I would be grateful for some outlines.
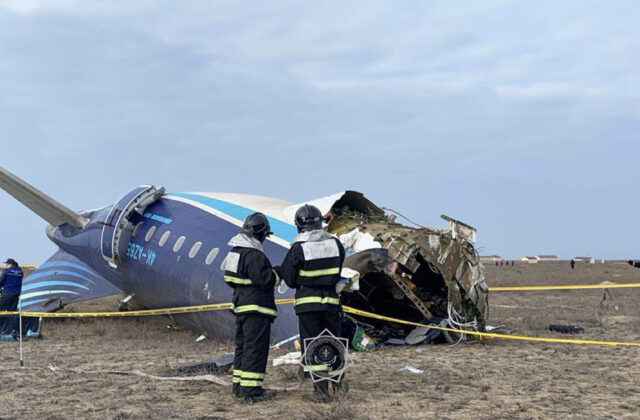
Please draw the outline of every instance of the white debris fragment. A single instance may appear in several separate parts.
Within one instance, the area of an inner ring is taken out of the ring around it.
[[[505,325],[493,326],[487,325],[485,328],[486,331],[489,332],[501,329],[505,327]]]
[[[339,236],[340,241],[341,241],[345,248],[354,252],[358,252],[367,250],[371,249],[382,248],[382,245],[378,242],[375,239],[371,234],[361,232],[357,227],[350,232]]]
[[[196,338],[195,342],[197,343],[205,340],[206,339],[206,335],[203,334],[201,335],[197,338]]]
[[[415,374],[421,374],[425,371],[416,368],[412,366],[407,365],[399,369],[399,371],[408,371]]]
[[[273,359],[273,367],[279,366],[286,365],[296,365],[301,363],[301,358],[302,356],[300,351],[296,352],[292,352],[280,357]]]

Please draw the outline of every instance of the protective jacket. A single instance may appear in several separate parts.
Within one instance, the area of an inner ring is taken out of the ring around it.
[[[345,256],[345,249],[339,240],[321,229],[301,233],[295,237],[292,245],[281,266],[275,269],[289,287],[296,289],[295,304],[296,314],[314,311],[340,311],[339,297],[335,287],[340,280],[340,274]]]
[[[18,266],[11,266],[2,271],[0,275],[0,287],[3,293],[12,294],[20,294],[22,285],[23,273],[22,269]]]
[[[232,301],[232,310],[236,315],[247,314],[257,314],[272,318],[276,317],[277,313],[274,295],[274,288],[277,278],[267,257],[263,251],[262,245],[258,240],[243,233],[240,233],[231,239],[229,244],[232,248],[222,263],[221,268],[224,272],[224,278],[227,284],[234,289]]]

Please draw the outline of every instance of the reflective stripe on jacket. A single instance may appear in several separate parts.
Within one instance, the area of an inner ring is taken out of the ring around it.
[[[231,311],[236,315],[245,314],[258,314],[273,318],[277,316],[274,294],[276,275],[267,257],[263,252],[259,242],[251,240],[243,234],[239,234],[229,242],[233,247],[222,262],[221,268],[224,272],[224,277],[226,284],[234,289]]]
[[[316,311],[336,311],[340,310],[339,296],[335,290],[335,286],[340,280],[340,274],[345,255],[344,248],[338,239],[321,230],[301,233],[294,241],[281,266],[275,269],[289,287],[296,289],[295,301],[294,305],[297,313]]]

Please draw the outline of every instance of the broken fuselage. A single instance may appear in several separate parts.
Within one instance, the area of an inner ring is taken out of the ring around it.
[[[394,218],[360,195],[354,193],[344,196],[331,207],[328,231],[338,236],[348,251],[344,266],[360,273],[359,290],[342,295],[343,304],[382,315],[418,322],[430,321],[434,318],[448,319],[449,326],[483,329],[488,315],[488,288],[484,278],[484,270],[474,247],[475,229],[459,221],[443,216],[450,223],[447,229],[409,227],[396,222]]]

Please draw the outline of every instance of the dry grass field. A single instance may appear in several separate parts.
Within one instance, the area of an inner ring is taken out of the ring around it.
[[[350,372],[351,392],[347,397],[329,405],[317,405],[301,401],[301,394],[312,387],[306,383],[302,390],[280,396],[273,402],[251,405],[242,404],[230,396],[230,389],[212,383],[159,381],[140,377],[48,370],[47,365],[52,364],[62,369],[99,370],[138,370],[157,375],[171,375],[177,365],[216,356],[232,349],[232,343],[208,340],[195,344],[193,332],[168,329],[169,318],[142,319],[50,320],[43,325],[45,339],[25,342],[25,369],[19,369],[17,343],[0,343],[0,418],[115,418],[119,419],[146,418],[238,419],[249,418],[333,419],[494,418],[638,418],[640,411],[640,348],[540,343],[493,339],[450,346],[446,345],[384,348],[369,354],[356,354],[356,365]],[[608,305],[601,305],[603,290],[491,293],[490,325],[505,325],[505,332],[538,336],[567,337],[547,330],[550,323],[566,323],[585,327],[585,334],[571,337],[640,342],[640,289],[611,289]],[[517,264],[513,267],[486,267],[489,285],[564,284],[640,281],[640,271],[622,263],[593,264],[580,264],[572,271],[566,263]],[[76,305],[75,310],[116,309],[115,297]],[[397,370],[408,364],[424,370],[421,375]],[[270,368],[267,381],[281,378],[287,373]]]

